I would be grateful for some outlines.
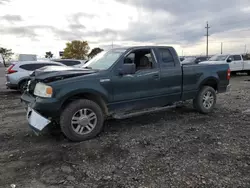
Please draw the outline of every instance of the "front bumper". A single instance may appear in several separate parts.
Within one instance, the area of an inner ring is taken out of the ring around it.
[[[25,92],[21,97],[21,102],[26,110],[26,118],[30,127],[37,135],[44,130],[45,127],[48,127],[49,124],[53,124],[50,122],[54,119],[52,118],[58,117],[59,110],[58,109],[57,103],[50,102],[51,100],[53,101],[56,99],[44,99],[36,97],[32,95],[27,92]]]
[[[27,113],[26,117],[29,124],[32,130],[34,130],[36,133],[42,131],[45,127],[51,123],[52,122],[48,119],[44,117],[33,109],[28,106],[27,111]]]
[[[56,118],[60,116],[61,108],[61,103],[56,100],[58,99],[52,98],[44,98],[36,97],[32,95],[26,91],[26,92],[23,93],[21,97],[21,102],[25,103],[26,105],[35,110],[39,113],[45,117],[47,117]]]

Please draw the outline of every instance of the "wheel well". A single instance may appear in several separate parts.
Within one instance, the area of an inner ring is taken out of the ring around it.
[[[216,80],[214,79],[210,79],[206,80],[203,84],[202,82],[201,86],[209,86],[212,87],[216,92],[218,89],[218,84]]]
[[[62,110],[63,109],[70,103],[75,100],[80,99],[86,99],[96,102],[101,108],[104,114],[107,115],[108,113],[108,109],[106,103],[101,96],[95,94],[89,93],[79,93],[81,94],[77,94],[73,96],[72,96],[65,101],[64,102],[62,106]]]
[[[29,80],[30,79],[24,79],[18,82],[18,88],[19,88],[21,84]]]

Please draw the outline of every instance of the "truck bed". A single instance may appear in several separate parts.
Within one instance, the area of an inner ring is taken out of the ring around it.
[[[229,83],[229,81],[227,78],[227,70],[229,69],[229,65],[227,64],[191,64],[189,65],[182,65],[182,78],[183,76],[182,83],[182,100],[186,100],[191,98],[196,94],[199,89],[200,86],[202,81],[209,79],[217,81],[218,85],[217,88],[219,93],[224,88],[226,88]]]

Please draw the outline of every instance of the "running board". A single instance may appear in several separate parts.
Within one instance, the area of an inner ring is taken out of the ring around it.
[[[172,105],[161,107],[156,107],[143,110],[137,111],[135,111],[131,113],[121,113],[113,114],[112,117],[116,119],[125,119],[133,117],[142,115],[150,113],[159,112],[164,111],[168,109],[179,107],[179,105],[175,104],[173,105]]]

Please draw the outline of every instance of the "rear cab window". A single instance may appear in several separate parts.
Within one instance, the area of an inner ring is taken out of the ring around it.
[[[174,57],[171,52],[168,48],[166,48],[160,47],[162,48],[157,48],[158,56],[158,60],[160,63],[162,67],[174,67],[176,66],[175,62]]]

